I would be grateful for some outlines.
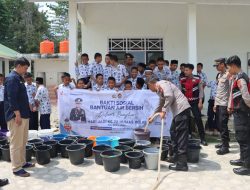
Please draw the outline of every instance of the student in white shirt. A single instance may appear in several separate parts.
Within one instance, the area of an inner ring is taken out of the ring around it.
[[[116,82],[116,87],[120,89],[121,91],[124,87],[124,84],[127,79],[128,79],[129,73],[127,71],[125,66],[121,64],[118,63],[118,57],[114,55],[113,54],[111,58],[112,70],[112,76],[115,78]]]
[[[43,78],[37,77],[36,79],[37,89],[38,87],[37,92],[35,98],[36,103],[38,107],[38,111],[40,112],[40,125],[41,129],[50,129],[50,123],[51,105],[49,95],[47,88],[44,86],[43,82]]]
[[[132,86],[132,82],[129,80],[128,79],[125,83],[125,87],[124,90],[133,90]]]
[[[28,97],[30,110],[29,128],[29,130],[38,130],[38,113],[37,108],[35,104],[35,99],[34,99],[36,94],[37,88],[35,83],[33,83],[32,74],[30,73],[26,73],[24,76],[25,81],[26,81],[25,85]]]
[[[54,91],[57,98],[57,93],[58,89],[68,89],[72,90],[74,89],[76,85],[74,79],[72,83],[71,75],[70,74],[65,72],[65,74],[64,72],[61,78],[62,79],[62,83],[54,88]]]
[[[158,79],[159,80],[171,80],[171,73],[170,69],[166,66],[164,66],[165,62],[163,58],[158,58],[157,63],[157,67],[155,68],[153,74],[154,72],[154,74]]]
[[[77,61],[75,64],[75,73],[77,77],[77,79],[86,78],[88,78],[89,68],[90,70],[89,58],[88,54],[85,53],[81,55],[81,62],[79,65]]]
[[[131,72],[131,78],[127,79],[132,82],[132,89],[135,90],[136,90],[136,83],[138,76],[138,68],[136,67],[132,67]]]
[[[143,78],[137,78],[136,85],[136,89],[139,90],[143,90],[147,89],[147,85],[146,87],[145,82]]]
[[[104,72],[103,67],[101,63],[102,61],[102,55],[100,53],[96,53],[94,57],[95,60],[94,63],[91,64],[88,75],[89,76],[91,80],[91,84],[94,85],[96,82],[96,75],[98,74],[102,74],[103,76]]]
[[[138,66],[138,77],[141,78],[145,78],[145,73],[146,65],[143,63],[139,63]]]
[[[105,90],[118,91],[118,89],[116,87],[116,82],[114,77],[109,77],[108,80],[108,84],[105,89]]]
[[[112,71],[111,58],[111,54],[106,54],[105,58],[105,62],[106,64],[103,70],[104,84],[107,85],[108,83],[109,76],[110,78],[112,75]]]
[[[103,75],[101,74],[97,74],[96,77],[96,83],[93,85],[92,90],[95,91],[101,91],[105,89],[104,83],[103,80]]]

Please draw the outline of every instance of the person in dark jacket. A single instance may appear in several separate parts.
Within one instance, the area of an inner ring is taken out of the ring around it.
[[[6,77],[4,95],[4,102],[5,116],[10,133],[10,154],[13,171],[14,175],[22,177],[28,177],[31,175],[23,169],[30,167],[34,167],[33,163],[26,162],[26,158],[25,154],[26,150],[26,145],[28,138],[29,120],[30,114],[30,110],[28,98],[24,79],[23,77],[27,70],[30,65],[29,61],[23,57],[17,59],[14,63],[14,70]]]
[[[232,85],[228,105],[229,111],[233,113],[234,118],[235,136],[240,146],[240,159],[230,161],[230,164],[236,166],[240,166],[242,167],[232,169],[234,173],[240,175],[250,175],[250,102],[249,83],[249,79],[248,75],[241,70],[241,59],[237,56],[233,56],[227,59],[227,63],[230,75],[236,75],[232,82]]]

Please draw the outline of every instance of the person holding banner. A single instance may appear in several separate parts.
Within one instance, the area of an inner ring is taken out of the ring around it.
[[[154,115],[159,112],[161,119],[165,118],[166,114],[171,111],[173,115],[173,122],[170,130],[171,138],[173,143],[174,157],[174,164],[171,164],[169,167],[170,170],[181,171],[188,171],[187,158],[187,149],[189,129],[189,122],[191,113],[190,108],[191,108],[186,97],[183,94],[174,84],[168,81],[164,80],[158,82],[156,79],[151,79],[148,84],[149,89],[153,92],[156,92],[160,99],[158,106],[155,110]],[[148,122],[151,123],[153,122],[153,116],[148,117]]]

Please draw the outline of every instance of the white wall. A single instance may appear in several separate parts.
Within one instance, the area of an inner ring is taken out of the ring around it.
[[[53,86],[57,85],[58,77],[58,73],[63,72],[68,72],[68,60],[58,59],[38,59],[34,61],[34,73],[35,77],[37,77],[39,72],[45,72],[46,74],[46,86]]]
[[[89,4],[87,5],[79,4],[79,11],[85,20],[86,24],[82,33],[83,52],[88,53],[92,59],[95,52],[100,52],[104,54],[108,51],[108,38],[123,37],[164,37],[164,46],[165,54],[167,59],[178,58],[181,62],[187,59],[187,50],[186,30],[187,22],[186,18],[187,10],[186,6],[180,5],[171,5],[163,4],[159,5],[153,4]]]

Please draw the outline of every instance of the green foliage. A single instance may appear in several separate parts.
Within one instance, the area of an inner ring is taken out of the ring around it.
[[[49,32],[49,21],[48,23],[45,13],[38,12],[38,7],[34,3],[30,3],[26,0],[1,0],[0,7],[1,12],[0,13],[0,30],[1,28],[0,37],[1,43],[19,52],[24,53],[39,53],[39,44],[43,39],[44,34],[49,37],[51,36]]]

